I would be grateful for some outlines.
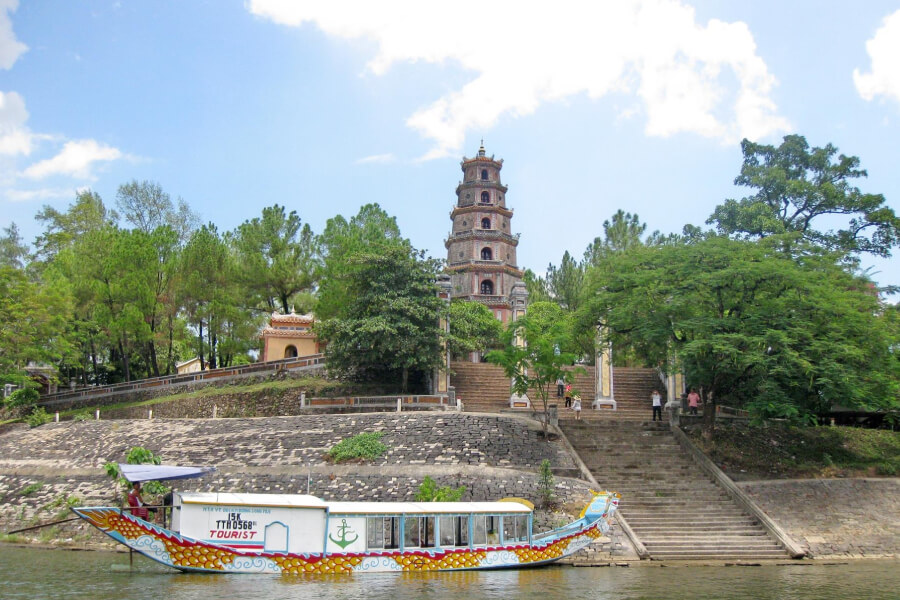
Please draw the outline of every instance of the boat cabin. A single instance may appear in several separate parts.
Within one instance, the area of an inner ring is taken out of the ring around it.
[[[327,502],[309,495],[213,493],[175,493],[171,529],[185,536],[246,551],[298,553],[365,553],[388,551],[468,549],[530,544],[532,536],[532,507],[521,501],[477,502]]]

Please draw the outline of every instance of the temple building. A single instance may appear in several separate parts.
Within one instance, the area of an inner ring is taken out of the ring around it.
[[[271,361],[317,354],[322,350],[316,335],[312,329],[314,318],[311,314],[298,315],[292,312],[288,314],[281,314],[274,312],[271,316],[268,326],[263,329],[260,337],[262,350],[259,362]]]
[[[505,323],[524,313],[527,300],[522,271],[517,267],[516,250],[520,235],[511,233],[513,212],[506,204],[507,187],[501,183],[500,175],[504,160],[487,157],[483,144],[474,158],[464,158],[460,164],[465,178],[456,187],[457,202],[451,213],[452,230],[445,244],[447,251],[447,271],[451,277],[451,297],[480,302],[489,307],[497,318]]]

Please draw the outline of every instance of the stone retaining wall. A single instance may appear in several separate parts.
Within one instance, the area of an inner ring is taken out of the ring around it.
[[[859,558],[900,557],[900,479],[830,479],[826,480],[784,480],[738,483],[756,502],[768,514],[815,558]]]
[[[85,504],[118,504],[120,492],[102,470],[104,462],[124,460],[125,453],[133,446],[147,447],[170,464],[212,464],[219,470],[201,479],[176,482],[180,490],[297,493],[309,492],[327,499],[412,500],[426,474],[440,485],[466,486],[465,500],[489,500],[512,496],[538,501],[537,471],[544,458],[557,470],[574,470],[575,462],[560,443],[540,440],[540,425],[528,419],[453,413],[373,413],[369,414],[231,419],[97,421],[54,423],[31,429],[21,426],[0,434],[0,532],[66,516],[66,502],[72,497]],[[371,463],[330,465],[323,453],[339,441],[365,431],[384,433],[382,440],[389,450]],[[556,495],[569,514],[538,513],[535,530],[551,529],[579,511],[589,497],[587,482],[557,476]],[[67,525],[57,537],[101,541],[80,524]]]

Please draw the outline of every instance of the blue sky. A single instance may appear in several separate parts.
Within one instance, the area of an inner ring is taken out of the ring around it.
[[[488,153],[503,159],[514,232],[520,232],[519,265],[541,272],[567,250],[577,258],[618,208],[638,214],[651,231],[680,232],[685,223],[701,225],[719,202],[747,194],[732,184],[741,167],[740,139],[778,143],[784,134],[800,133],[815,147],[831,142],[844,153],[859,156],[870,177],[857,183],[864,191],[884,194],[891,208],[900,209],[900,3],[872,0],[860,3],[818,1],[690,2],[408,2],[166,1],[148,2],[0,0],[0,227],[14,221],[28,242],[42,231],[33,216],[45,204],[64,211],[80,188],[91,187],[112,207],[118,186],[134,179],[155,181],[222,230],[230,230],[275,202],[293,209],[318,233],[335,214],[354,215],[363,203],[377,202],[394,217],[415,246],[443,259],[461,156],[473,156],[482,138]],[[900,284],[900,265],[893,259],[865,261],[880,284]]]

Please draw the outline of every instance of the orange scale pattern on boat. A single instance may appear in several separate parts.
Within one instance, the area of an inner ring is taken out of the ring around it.
[[[301,558],[285,556],[275,556],[271,558],[281,569],[284,574],[302,574],[306,573],[323,574],[346,573],[352,572],[356,566],[362,562],[363,556],[346,556],[330,557],[314,560],[306,560]]]

